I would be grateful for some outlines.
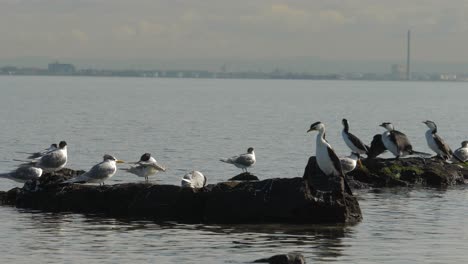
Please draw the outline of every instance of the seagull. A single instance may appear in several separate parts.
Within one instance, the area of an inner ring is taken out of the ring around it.
[[[124,168],[120,169],[136,175],[140,177],[144,177],[146,181],[148,181],[148,177],[152,175],[154,175],[159,171],[163,171],[164,173],[167,169],[159,165],[157,161],[152,157],[150,153],[144,153],[138,162],[128,162],[131,164],[137,164],[137,166],[133,166],[129,168]]]
[[[342,132],[342,136],[346,144],[351,150],[353,152],[359,155],[362,154],[367,154],[369,150],[369,147],[364,144],[361,140],[351,133],[349,131],[349,124],[347,120],[348,119],[342,119],[342,123],[344,127]]]
[[[248,148],[247,153],[231,157],[232,158],[224,159],[220,159],[220,161],[227,163],[232,164],[246,172],[248,173],[247,168],[252,166],[256,163],[256,159],[253,147],[249,147],[251,148]]]
[[[359,154],[352,152],[351,155],[339,158],[340,160],[341,166],[344,174],[346,174],[349,172],[353,171],[356,167],[357,164],[361,165],[361,163],[359,157],[360,157]]]
[[[439,157],[445,160],[451,159],[453,153],[449,146],[445,142],[437,133],[437,126],[433,121],[427,120],[422,122],[429,128],[426,132],[425,135],[427,143],[430,149],[434,151],[437,155]]]
[[[205,186],[206,186],[207,179],[201,172],[197,171],[192,171],[188,173],[182,178],[181,187],[194,188],[201,188]]]
[[[124,163],[124,161],[118,160],[115,157],[108,154],[103,155],[103,161],[95,165],[87,172],[64,182],[65,183],[98,183],[104,185],[104,182],[115,174],[117,169],[116,163]]]
[[[30,161],[27,164],[40,168],[45,172],[52,172],[57,171],[61,169],[66,165],[67,161],[67,143],[64,141],[60,141],[58,148],[49,152],[44,154],[44,155]]]
[[[395,130],[393,124],[389,122],[383,122],[380,126],[388,130],[382,133],[382,142],[387,150],[388,150],[398,159],[403,156],[416,154],[423,155],[430,155],[430,154],[413,150],[412,146],[409,140],[406,135],[399,131]]]
[[[58,148],[57,144],[53,143],[55,144],[51,144],[50,147],[38,152],[31,153],[29,152],[17,152],[20,153],[26,154],[30,155],[26,158],[29,159],[35,159],[40,157]]]
[[[39,179],[41,177],[43,170],[40,168],[29,166],[20,166],[20,167],[16,169],[16,170],[9,173],[2,173],[0,174],[0,178],[5,178],[16,181],[17,182],[24,183],[29,180]]]
[[[342,166],[338,157],[333,149],[330,145],[325,138],[325,125],[320,122],[316,122],[311,125],[309,130],[306,132],[317,131],[319,132],[316,138],[316,158],[317,164],[319,168],[324,174],[328,176],[333,176],[340,177],[344,180],[345,189],[347,193],[352,194],[351,190],[347,182],[343,172]]]
[[[464,141],[461,143],[461,147],[455,150],[453,154],[454,158],[456,158],[455,157],[464,162],[468,161],[468,141]]]

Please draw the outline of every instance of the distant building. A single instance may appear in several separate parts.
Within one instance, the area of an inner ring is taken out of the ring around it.
[[[401,64],[393,64],[391,67],[391,78],[394,80],[405,80],[407,79],[407,75],[406,66]]]
[[[49,73],[56,74],[71,74],[75,73],[76,70],[74,65],[70,64],[66,64],[55,62],[56,63],[52,63],[48,64],[48,69]]]

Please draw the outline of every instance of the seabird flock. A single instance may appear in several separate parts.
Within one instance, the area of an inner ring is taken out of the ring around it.
[[[349,123],[347,119],[342,119],[342,136],[345,143],[351,150],[351,155],[339,158],[325,137],[325,125],[321,122],[316,122],[312,124],[307,132],[318,131],[316,139],[316,161],[318,167],[326,176],[342,178],[344,182],[345,192],[352,193],[346,181],[345,174],[355,169],[357,165],[361,165],[360,157],[365,154],[369,158],[373,158],[388,150],[398,159],[407,155],[421,155],[426,156],[431,154],[420,152],[414,150],[407,136],[402,132],[395,130],[392,123],[386,122],[379,125],[387,130],[380,135],[375,135],[370,147],[365,144],[356,136],[349,132]],[[0,174],[0,178],[5,178],[23,183],[29,180],[38,179],[44,173],[53,173],[63,168],[67,162],[67,144],[64,140],[57,144],[53,144],[48,148],[39,152],[28,153],[28,160],[20,160],[24,162],[14,171]],[[463,141],[460,148],[453,151],[437,133],[437,125],[433,122],[428,120],[423,122],[429,129],[425,134],[426,140],[430,149],[435,152],[437,157],[446,162],[468,162],[468,141]],[[95,165],[87,172],[63,182],[66,183],[97,183],[102,184],[116,173],[118,163],[125,163],[111,155],[105,154],[102,162]],[[135,166],[120,169],[140,177],[144,177],[147,183],[150,177],[160,171],[165,172],[167,168],[160,165],[150,153],[144,153],[137,162],[126,162]],[[233,165],[248,173],[248,169],[256,163],[254,148],[250,147],[246,153],[227,158],[220,159],[220,161]],[[200,171],[193,170],[182,177],[181,186],[191,188],[201,188],[206,185],[207,179]]]
[[[307,132],[318,131],[316,142],[316,159],[317,165],[322,172],[327,176],[342,177],[344,181],[346,191],[349,192],[346,181],[345,174],[355,169],[356,165],[360,163],[360,155],[365,154],[370,158],[374,158],[386,150],[390,151],[397,159],[407,155],[421,155],[426,156],[430,154],[414,150],[407,136],[403,133],[394,129],[393,123],[385,122],[379,125],[387,130],[380,135],[374,136],[371,146],[376,146],[377,151],[373,150],[362,142],[359,138],[349,132],[349,124],[347,120],[343,118],[342,122],[343,126],[342,136],[346,144],[352,151],[350,156],[339,158],[331,146],[325,138],[325,125],[321,122],[316,122],[312,124]],[[450,148],[437,133],[437,125],[432,121],[427,120],[423,122],[429,129],[425,135],[429,148],[436,153],[436,156],[444,161],[464,162],[468,161],[468,141],[463,141],[462,146],[453,152]]]

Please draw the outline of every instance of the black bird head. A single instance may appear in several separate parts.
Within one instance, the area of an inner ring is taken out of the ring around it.
[[[254,150],[254,148],[253,147],[249,147],[247,151],[249,154],[252,154]]]
[[[342,123],[344,127],[344,130],[347,132],[349,129],[349,124],[347,119],[342,119]]]
[[[142,162],[146,162],[150,160],[151,156],[151,154],[149,153],[145,153],[141,156],[140,161]]]
[[[311,124],[310,128],[307,132],[315,131],[318,130],[323,127],[323,123],[319,121],[317,122],[316,122],[312,124]]]
[[[59,146],[60,149],[62,149],[67,146],[67,143],[64,141],[60,141]]]

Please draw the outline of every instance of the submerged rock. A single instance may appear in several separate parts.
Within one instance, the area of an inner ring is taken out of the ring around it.
[[[303,255],[298,253],[290,253],[286,254],[281,254],[272,256],[272,257],[255,260],[254,263],[260,263],[281,264],[306,264],[305,259]]]
[[[454,164],[446,163],[439,159],[434,158],[430,159],[423,159],[419,157],[413,157],[409,158],[391,159],[383,159],[379,158],[371,159],[362,159],[363,167],[358,167],[353,171],[348,174],[348,181],[352,188],[381,187],[413,186],[416,185],[432,187],[443,187],[462,184],[466,183],[464,178],[468,178],[468,169],[466,164]],[[315,171],[316,164],[313,156],[309,161],[305,177],[311,184],[323,189],[330,189],[330,183],[320,178],[326,177]]]
[[[232,181],[209,185],[199,189],[183,188],[173,185],[156,185],[148,183],[132,183],[98,186],[94,185],[62,184],[60,182],[75,175],[70,172],[65,175],[45,175],[39,180],[27,182],[23,188],[16,188],[0,195],[0,199],[6,204],[13,205],[20,208],[28,208],[56,212],[70,212],[100,214],[117,217],[140,218],[147,218],[159,221],[175,221],[197,223],[259,223],[263,222],[292,223],[350,223],[360,221],[362,217],[357,199],[353,196],[338,190],[328,191],[319,191],[300,178],[278,179],[269,179],[261,181]]]

